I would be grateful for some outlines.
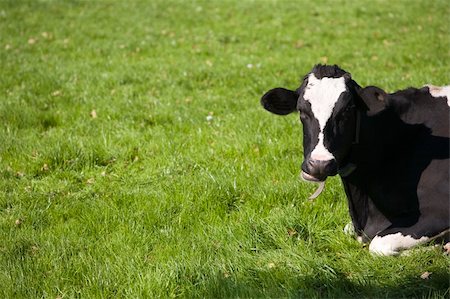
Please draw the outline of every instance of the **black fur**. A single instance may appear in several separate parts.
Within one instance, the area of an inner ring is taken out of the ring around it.
[[[325,77],[335,78],[339,78],[345,76],[351,77],[350,76],[350,74],[345,71],[337,66],[338,65],[333,65],[333,66],[317,64],[312,70],[311,73],[313,73],[317,79],[321,79]]]

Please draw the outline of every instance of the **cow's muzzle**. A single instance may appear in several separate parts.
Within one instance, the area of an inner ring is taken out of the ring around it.
[[[303,162],[302,167],[302,178],[308,181],[318,182],[325,181],[328,176],[333,176],[337,174],[337,165],[336,160],[332,159],[333,160],[320,160],[308,159]]]

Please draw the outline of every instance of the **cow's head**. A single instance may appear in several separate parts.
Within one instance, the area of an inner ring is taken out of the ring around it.
[[[361,104],[357,92],[360,88],[351,78],[350,74],[336,66],[316,65],[310,73],[306,75],[300,87],[294,91],[281,88],[276,88],[269,91],[262,97],[261,103],[265,109],[276,114],[285,115],[297,110],[300,114],[300,119],[303,125],[303,137],[304,159],[302,166],[302,176],[305,180],[314,181],[324,181],[327,177],[336,175],[339,169],[346,163],[346,159],[357,134],[358,118],[358,109]]]

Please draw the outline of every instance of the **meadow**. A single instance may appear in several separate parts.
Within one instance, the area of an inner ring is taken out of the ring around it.
[[[303,76],[317,63],[337,64],[349,72],[360,85],[376,85],[390,92],[412,86],[449,84],[450,57],[450,6],[446,0],[278,1],[166,1],[26,1],[4,0],[0,1],[0,298],[273,298],[284,297],[329,298],[444,298],[449,296],[450,261],[440,247],[423,247],[397,257],[377,257],[342,231],[350,219],[345,195],[339,177],[330,178],[323,193],[314,201],[307,200],[317,187],[299,179],[302,156],[302,130],[297,116],[275,117],[260,107],[259,100],[266,90],[279,86],[295,89]],[[420,276],[425,272],[431,273],[426,280]]]

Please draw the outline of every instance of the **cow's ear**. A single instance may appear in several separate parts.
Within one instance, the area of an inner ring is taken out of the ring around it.
[[[286,115],[292,112],[296,111],[297,101],[299,95],[294,91],[282,88],[275,88],[265,93],[261,99],[261,105],[267,110],[273,113],[280,115]]]
[[[387,107],[387,101],[388,96],[386,92],[379,88],[374,86],[367,86],[369,87],[362,88],[358,90],[358,94],[366,106],[367,106],[368,110],[367,114],[370,116],[376,115],[382,111]]]

